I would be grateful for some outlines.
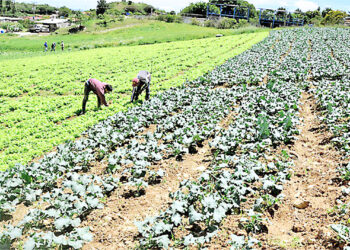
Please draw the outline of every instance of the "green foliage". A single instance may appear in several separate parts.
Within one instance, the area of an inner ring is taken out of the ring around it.
[[[249,24],[247,20],[243,19],[239,20],[239,21],[235,26],[235,28],[243,28],[249,26]]]
[[[316,11],[309,11],[305,12],[305,22],[307,23],[311,23],[311,20],[314,19],[315,21],[315,18],[320,18],[321,16],[321,14],[319,10],[314,10]]]
[[[216,27],[217,23],[215,20],[208,19],[210,20],[206,20],[204,23],[204,26],[207,27]]]
[[[327,14],[331,11],[332,11],[332,9],[328,7],[326,8],[322,11],[322,16],[323,18],[326,17]]]
[[[0,27],[3,29],[7,30],[11,32],[15,32],[22,31],[24,28],[24,26],[20,23],[6,22],[2,22],[4,23],[0,23]]]
[[[233,29],[237,23],[238,22],[234,19],[230,18],[222,18],[218,23],[218,27],[216,28],[223,29]]]
[[[195,14],[199,15],[206,16],[207,10],[207,3],[205,2],[198,2],[196,3],[192,3],[188,6],[186,7],[182,10],[181,11],[182,14]],[[211,8],[210,11],[213,12],[219,13],[219,8],[215,6],[211,5],[210,8]]]
[[[328,12],[322,21],[321,24],[326,25],[333,25],[342,24],[344,20],[344,19],[347,15],[347,13],[342,11],[337,10],[335,11],[332,10]]]
[[[192,18],[191,21],[191,25],[202,26],[202,24],[198,19],[194,18]]]
[[[107,10],[109,6],[106,1],[107,0],[98,0],[96,10],[96,14],[98,15],[102,14],[103,15]]]
[[[182,21],[182,17],[178,15],[175,15],[168,14],[164,15],[161,15],[157,16],[156,20],[161,21],[163,21],[169,23],[181,23]]]
[[[127,12],[134,14],[146,15],[151,13],[157,11],[157,9],[151,5],[143,3],[135,3],[131,1],[125,2],[127,1],[123,2],[112,2],[108,4],[110,10],[115,11],[121,14],[125,14]]]
[[[2,60],[0,74],[7,76],[0,80],[1,111],[0,122],[0,167],[12,166],[16,162],[20,161],[24,163],[29,161],[34,157],[39,156],[68,139],[79,137],[84,130],[111,115],[130,107],[131,81],[140,69],[150,69],[152,62],[153,74],[151,90],[152,95],[169,88],[182,85],[186,79],[194,79],[231,57],[249,48],[254,44],[267,36],[267,32],[255,34],[246,34],[230,37],[202,39],[190,41],[150,45],[146,51],[143,46],[110,48],[64,53],[50,54],[43,56],[35,56],[19,59]],[[170,30],[180,30],[176,33],[183,39],[184,34],[197,35],[203,36],[203,29],[212,36],[217,33],[217,30],[182,24],[169,24],[159,23],[153,26],[144,26],[124,30],[130,36],[133,31],[137,36],[149,34],[148,40],[142,40],[149,43],[154,39],[162,39],[166,41],[177,39],[174,33],[164,32]],[[95,98],[91,97],[87,107],[87,114],[83,116],[78,116],[81,105],[84,82],[92,76],[109,83],[114,87],[114,92],[106,96],[108,101],[112,101],[111,105],[100,110],[95,109],[96,105]],[[61,37],[68,46],[68,36],[53,36],[47,39],[49,44],[54,40],[58,45]],[[57,77],[52,77],[52,72],[56,73]],[[160,37],[160,34],[170,35]],[[16,144],[10,143],[16,139]],[[233,45],[237,47],[232,50]]]
[[[64,7],[59,8],[59,15],[62,16],[67,17],[72,14],[72,12],[69,8],[64,6]]]
[[[220,3],[229,4],[238,5],[238,6],[250,8],[250,13],[249,17],[252,18],[259,16],[254,5],[249,3],[248,1],[242,0],[212,0],[209,2],[214,3],[222,4]],[[244,8],[239,8],[239,11],[244,12],[248,11]]]

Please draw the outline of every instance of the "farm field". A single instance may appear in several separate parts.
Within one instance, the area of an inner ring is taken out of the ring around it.
[[[25,37],[7,36],[0,36],[0,61],[16,58],[26,58],[34,56],[47,56],[43,52],[44,48],[43,45],[46,40],[50,46],[52,42],[56,42],[58,46],[63,40],[65,44],[65,52],[60,51],[59,46],[57,47],[56,54],[66,53],[70,51],[84,50],[91,49],[109,47],[116,47],[134,45],[140,45],[189,40],[213,37],[217,34],[230,35],[237,35],[245,33],[252,33],[267,32],[266,29],[249,27],[239,29],[221,30],[214,28],[201,27],[193,25],[173,23],[167,23],[158,21],[144,20],[128,19],[123,22],[116,22],[113,26],[96,30],[92,29],[76,34],[53,34],[49,36],[29,36]]]
[[[1,100],[0,115],[0,165],[2,169],[12,166],[17,162],[26,163],[34,158],[39,156],[66,140],[76,138],[89,127],[119,111],[124,111],[130,106],[131,80],[140,69],[153,70],[152,94],[173,87],[179,86],[187,79],[194,79],[228,59],[248,49],[254,44],[265,38],[269,33],[261,32],[255,34],[244,34],[240,35],[152,45],[111,48],[74,52],[72,53],[3,61],[0,73],[3,77],[0,80],[0,94]],[[84,82],[90,78],[97,78],[114,86],[113,94],[108,96],[108,100],[112,102],[110,106],[101,110],[96,110],[96,101],[94,97],[90,97],[87,108],[87,114],[83,116],[78,115],[81,111],[81,103],[83,98]]]
[[[18,78],[14,83],[21,92],[0,91],[5,100],[13,101],[39,94],[53,100],[52,95],[70,96],[75,89],[68,84],[61,86],[52,75],[62,75],[78,86],[88,75],[82,68],[98,70],[101,77],[108,75],[104,80],[113,83],[122,82],[112,99],[119,97],[118,104],[127,103],[127,83],[137,67],[147,67],[154,57],[155,85],[158,92],[151,99],[117,114],[116,108],[93,111],[94,104],[90,103],[89,112],[84,118],[91,120],[100,114],[101,121],[94,125],[76,116],[77,125],[89,127],[77,140],[65,143],[36,163],[16,166],[0,173],[0,209],[3,219],[0,223],[5,228],[0,234],[3,246],[27,249],[70,247],[76,249],[154,249],[160,248],[257,249],[335,249],[350,246],[350,228],[348,215],[350,203],[349,124],[349,86],[350,30],[338,28],[296,28],[272,31],[267,38],[246,35],[202,40],[149,46],[142,61],[130,61],[130,56],[119,57],[123,51],[107,49],[74,53],[63,58],[53,57],[51,64],[28,63],[24,60],[17,65],[25,64],[22,70],[44,68],[45,74],[32,70],[25,72],[38,80],[53,68],[60,69],[51,75],[51,83],[42,87],[34,81],[26,85],[20,81],[24,74],[8,71],[9,79]],[[93,64],[78,59],[85,53],[94,58]],[[130,54],[143,52],[144,47],[127,48]],[[119,79],[115,71],[128,68],[123,79]],[[233,57],[227,61],[216,56],[229,54]],[[122,67],[108,66],[113,58]],[[82,77],[77,83],[70,75]],[[43,119],[49,115],[34,113]],[[69,114],[77,112],[74,105]],[[67,122],[65,115],[59,123]],[[33,114],[27,115],[30,124]],[[261,41],[252,46],[254,39]],[[34,107],[42,105],[39,100]],[[39,137],[37,143],[45,140]]]

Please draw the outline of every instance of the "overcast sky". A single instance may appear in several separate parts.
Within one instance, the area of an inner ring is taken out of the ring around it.
[[[340,9],[350,11],[350,0],[332,0],[334,1],[326,0],[248,0],[248,2],[252,3],[258,8],[277,8],[281,6],[285,7],[289,10],[293,10],[299,8],[304,11],[317,9],[318,5],[322,8],[330,7],[334,9]],[[17,0],[18,2],[39,3],[47,3],[54,6],[60,7],[64,5],[73,9],[87,10],[96,7],[97,0]],[[158,8],[168,11],[174,10],[179,11],[185,7],[192,2],[198,2],[198,0],[140,0],[140,2],[144,2],[152,5]]]

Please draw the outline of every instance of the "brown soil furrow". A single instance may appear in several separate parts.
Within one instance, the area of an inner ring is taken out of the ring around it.
[[[180,182],[186,179],[195,179],[210,165],[210,149],[207,140],[203,147],[199,149],[198,153],[191,155],[186,155],[180,163],[174,159],[164,160],[158,165],[166,169],[167,175],[160,184],[149,186],[146,190],[146,194],[140,197],[126,197],[131,188],[125,186],[113,194],[106,204],[104,210],[96,210],[92,212],[84,223],[84,226],[90,226],[94,236],[94,241],[86,245],[83,249],[129,249],[135,247],[137,243],[138,230],[134,223],[136,221],[142,221],[148,216],[156,216],[162,210],[166,209],[170,201],[169,192],[173,192],[177,190]]]
[[[299,126],[300,132],[298,139],[290,149],[297,157],[295,162],[294,174],[289,182],[284,185],[285,188],[283,192],[285,198],[273,217],[270,216],[270,222],[268,226],[268,233],[265,238],[269,247],[273,246],[273,249],[297,247],[307,249],[315,249],[332,248],[330,240],[334,235],[329,227],[333,220],[328,211],[336,205],[336,200],[341,193],[341,188],[333,181],[337,176],[336,169],[341,162],[341,154],[330,144],[326,144],[322,143],[325,139],[330,137],[331,133],[323,128],[319,129],[316,128],[324,127],[317,117],[316,104],[314,98],[309,94],[303,92],[301,100],[303,104],[300,108],[300,117],[303,121],[303,124]],[[303,209],[296,208],[295,205],[302,201],[309,202],[309,206]]]

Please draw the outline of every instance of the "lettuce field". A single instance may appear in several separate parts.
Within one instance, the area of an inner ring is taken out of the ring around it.
[[[62,144],[39,160],[26,164],[18,164],[0,173],[0,212],[2,217],[0,238],[2,246],[20,249],[224,249],[345,249],[350,247],[350,177],[349,88],[350,30],[339,28],[297,28],[272,31],[269,35],[263,33],[138,47],[99,50],[47,57],[46,61],[16,60],[16,68],[10,67],[14,62],[9,61],[4,64],[0,92],[2,99],[1,157],[4,168],[18,161],[27,162],[65,140],[78,138]],[[95,102],[90,101],[87,116],[76,116],[82,99],[81,92],[83,81],[93,76],[111,83],[117,89],[108,99],[113,101],[111,107],[94,111]],[[153,97],[134,106],[128,105],[130,81],[139,68],[150,68],[153,63]]]
[[[237,55],[263,39],[269,33],[261,32],[256,34],[241,35],[153,45],[102,49],[77,52],[73,53],[3,61],[1,69],[0,92],[1,101],[0,114],[0,167],[4,169],[13,165],[17,162],[26,163],[48,151],[65,140],[77,138],[85,129],[119,111],[126,110],[129,106],[131,91],[131,79],[136,76],[139,70],[146,69],[153,72],[152,93],[179,86],[187,79],[193,79],[233,56]],[[91,96],[87,109],[87,115],[79,116],[84,89],[84,82],[90,78],[96,78],[109,83],[114,87],[114,93],[107,98],[113,103],[108,107],[102,110],[96,110],[96,101]]]

